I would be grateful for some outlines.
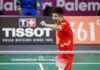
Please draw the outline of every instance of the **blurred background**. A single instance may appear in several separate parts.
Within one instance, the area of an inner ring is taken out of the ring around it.
[[[45,20],[47,22],[52,24],[54,23],[51,17],[52,15],[52,9],[57,6],[61,7],[63,9],[64,13],[64,18],[65,18],[69,21],[73,31],[74,41],[74,47],[75,51],[99,51],[100,49],[100,16],[100,0],[0,0],[0,51],[23,51],[27,50],[28,51],[56,51],[58,50],[58,46],[57,45],[59,40],[56,35],[56,32],[53,31],[49,29],[46,29],[40,26],[40,24],[39,24],[41,20]],[[54,59],[56,55],[33,55],[21,55],[23,56],[17,55],[11,55],[13,56],[7,55],[0,55],[0,70],[23,70],[21,69],[28,70],[50,70],[50,69],[54,70],[55,68],[55,63]],[[74,63],[72,69],[75,70],[81,69],[82,70],[100,70],[100,54],[86,54],[82,55],[75,55],[74,59]],[[36,30],[38,31],[35,33],[35,36],[31,36],[29,37],[25,36],[19,37],[21,36],[19,33],[18,37],[16,33],[15,34],[17,28],[21,28],[25,29],[28,28],[32,28],[34,32]],[[6,35],[6,28],[12,28],[10,29],[9,30],[9,34],[7,38]],[[34,25],[25,25],[29,23],[31,19]],[[51,60],[54,63],[49,64],[45,64]],[[33,64],[37,63],[37,65],[31,65],[33,62]],[[14,64],[16,64],[14,66],[10,66]],[[45,31],[43,32],[42,30],[44,29]],[[22,66],[19,66],[21,64],[22,62]],[[42,65],[42,67],[41,68],[41,63]],[[81,64],[80,65],[80,66],[77,65]],[[20,67],[18,68],[17,68],[18,66]],[[35,67],[35,68],[32,67],[36,66]],[[44,61],[44,64],[42,64],[43,63]],[[27,63],[26,65],[24,64]],[[15,33],[14,31],[15,29]],[[38,32],[39,30],[39,34]],[[8,62],[8,66],[7,64]],[[39,66],[38,64],[39,62]]]

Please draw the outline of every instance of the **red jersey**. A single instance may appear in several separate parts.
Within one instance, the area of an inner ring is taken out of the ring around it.
[[[57,25],[60,25],[62,29],[62,31],[59,31],[57,30],[57,34],[59,39],[59,48],[58,49],[59,51],[73,51],[74,50],[74,47],[73,47],[73,32],[72,32],[70,25],[66,19],[63,19],[63,23],[60,24],[57,24]],[[71,56],[73,56],[72,54],[69,54],[68,55],[66,54],[67,58],[70,58]],[[64,55],[65,56],[65,54],[60,54],[60,55]],[[59,55],[59,54],[58,54]]]

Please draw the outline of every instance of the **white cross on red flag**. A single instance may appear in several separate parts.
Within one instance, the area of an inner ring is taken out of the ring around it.
[[[35,27],[36,25],[36,19],[34,18],[28,18],[27,21],[28,19],[27,23],[28,21],[28,27]]]

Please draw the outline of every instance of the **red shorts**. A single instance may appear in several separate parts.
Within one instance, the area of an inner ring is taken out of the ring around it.
[[[56,59],[56,65],[58,68],[58,70],[71,70],[72,68],[73,59],[72,55],[70,59],[57,56]]]

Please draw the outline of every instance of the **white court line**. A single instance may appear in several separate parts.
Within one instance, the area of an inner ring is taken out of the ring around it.
[[[42,67],[42,63],[39,64],[39,65],[41,69],[42,70],[44,70],[43,65]]]
[[[14,64],[57,64],[55,63],[0,63],[0,65],[4,65],[11,64],[9,65]],[[72,63],[75,64],[100,64],[100,63]]]

